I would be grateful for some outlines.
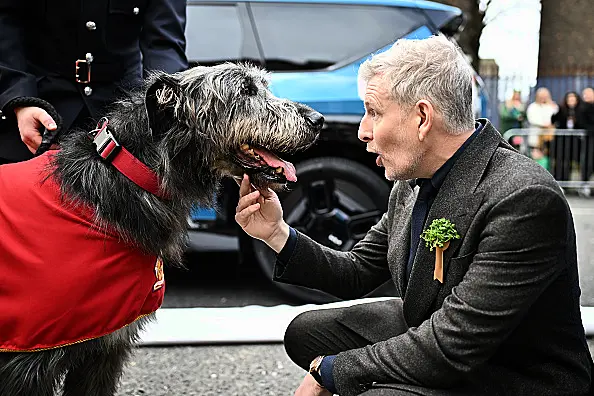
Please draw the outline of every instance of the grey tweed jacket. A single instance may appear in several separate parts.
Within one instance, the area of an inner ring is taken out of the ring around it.
[[[434,255],[421,240],[407,287],[404,282],[409,249],[411,215],[417,192],[406,181],[396,182],[392,190],[387,213],[350,252],[337,252],[316,243],[303,234],[299,234],[294,252],[286,266],[276,265],[275,280],[320,289],[345,299],[360,298],[391,277],[403,298],[403,314],[408,330],[400,335],[366,347],[340,353],[335,360],[333,372],[336,386],[341,396],[357,395],[371,383],[423,387],[431,395],[440,390],[448,390],[443,394],[488,395],[587,395],[590,390],[592,362],[587,346],[580,314],[575,232],[570,209],[557,183],[547,171],[509,146],[487,120],[478,120],[486,126],[461,155],[447,176],[428,214],[425,228],[435,219],[445,218],[453,222],[461,238],[452,242],[444,254],[444,284],[433,279]],[[375,325],[361,318],[361,328]],[[396,314],[386,310],[385,315]]]

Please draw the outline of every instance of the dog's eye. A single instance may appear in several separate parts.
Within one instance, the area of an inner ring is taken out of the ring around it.
[[[250,96],[254,96],[258,93],[258,89],[254,83],[247,81],[245,81],[242,85],[241,89],[243,94]]]

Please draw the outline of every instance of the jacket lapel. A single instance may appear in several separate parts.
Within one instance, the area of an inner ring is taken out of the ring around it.
[[[401,231],[394,233],[394,240],[390,242],[388,256],[391,267],[391,272],[396,275],[396,284],[400,296],[404,296],[404,291],[406,286],[405,281],[405,269],[408,261],[410,241],[410,234],[412,211],[416,198],[416,194],[413,189],[407,181],[401,181],[401,193],[398,200],[399,210],[398,215],[393,218],[392,229]]]
[[[452,168],[443,183],[428,214],[423,230],[427,228],[434,219],[445,218],[454,223],[460,239],[451,240],[449,248],[444,251],[444,283],[446,279],[450,260],[459,249],[478,209],[482,201],[483,194],[474,193],[493,154],[501,141],[500,135],[487,120],[485,127],[461,155]],[[409,326],[418,326],[427,318],[434,303],[435,298],[442,286],[440,282],[433,279],[435,259],[435,250],[431,251],[425,246],[425,242],[421,240],[418,247],[410,277],[404,297],[404,315]],[[406,231],[410,235],[410,215]],[[405,250],[408,258],[408,243],[401,250]],[[406,266],[405,262],[401,270]]]

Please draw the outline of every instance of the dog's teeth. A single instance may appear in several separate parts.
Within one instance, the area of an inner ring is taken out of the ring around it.
[[[254,154],[254,150],[252,149],[250,149],[246,151],[248,152],[248,153],[253,156]]]
[[[243,144],[241,147],[242,150],[246,151],[251,148],[250,147],[248,144]]]
[[[283,172],[283,167],[277,167],[275,170],[276,173],[279,174]]]

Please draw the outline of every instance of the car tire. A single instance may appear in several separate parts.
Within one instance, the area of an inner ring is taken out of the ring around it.
[[[278,194],[283,206],[284,217],[288,224],[320,243],[336,250],[347,251],[380,219],[382,214],[386,211],[390,192],[390,188],[387,182],[365,166],[348,159],[333,157],[322,157],[303,161],[295,165],[299,182],[290,191]],[[294,298],[307,303],[327,303],[341,300],[336,297],[320,291],[279,282],[273,282],[280,290]],[[266,277],[272,280],[276,254],[264,243],[256,239],[252,240],[254,257]],[[368,295],[395,295],[395,289],[391,280]]]

